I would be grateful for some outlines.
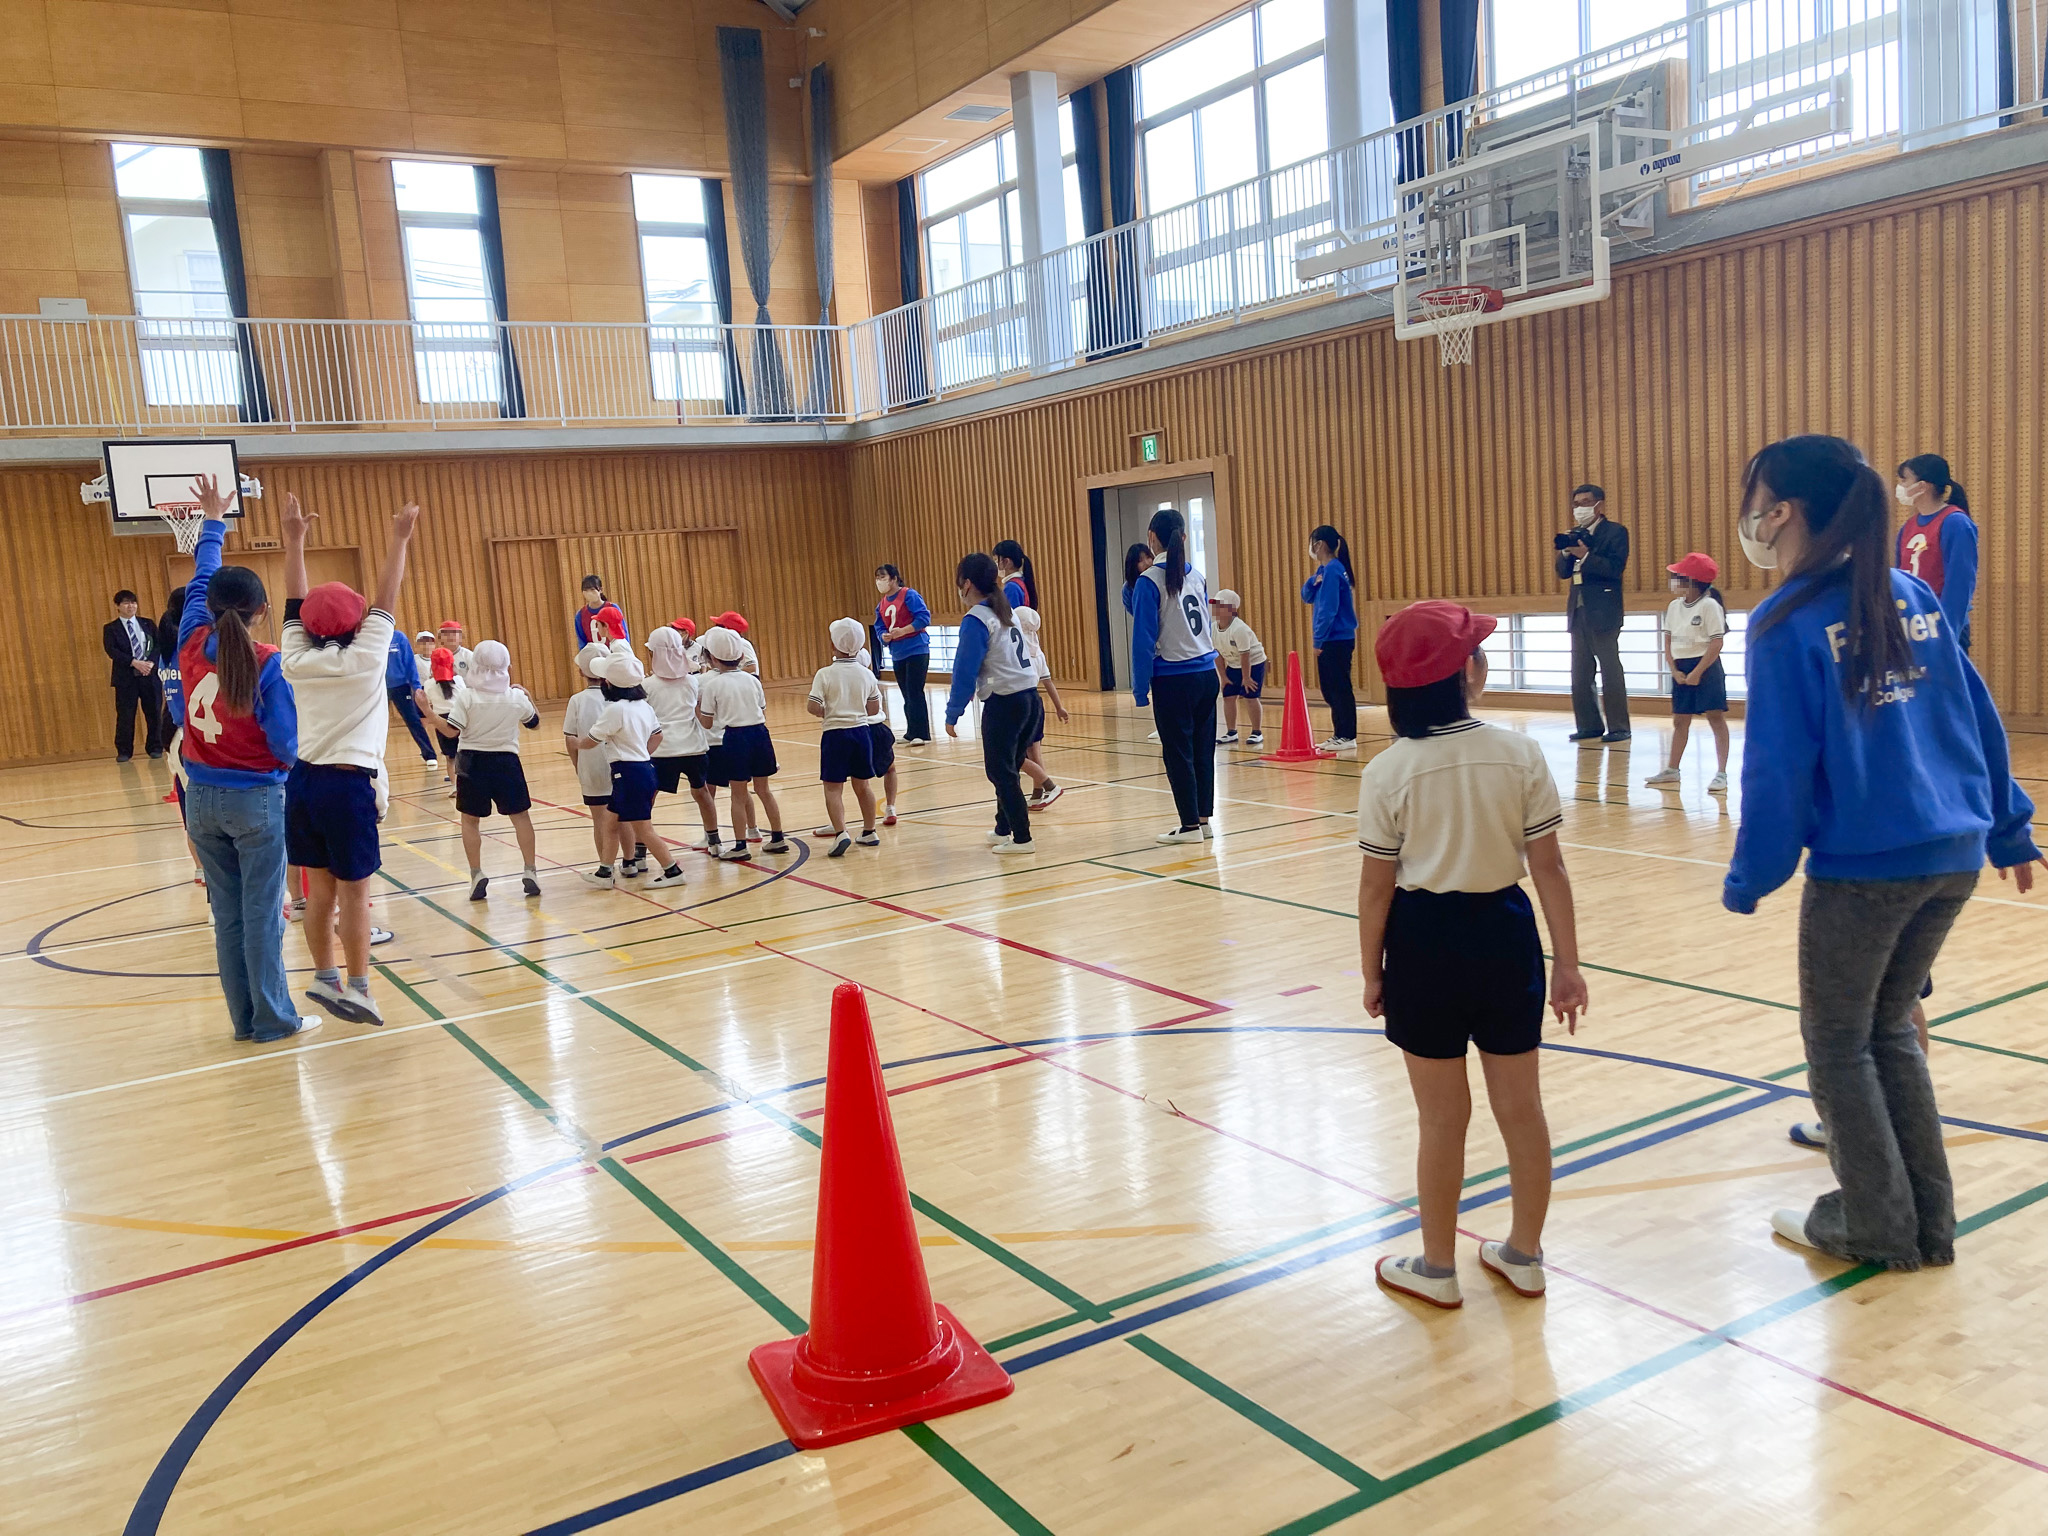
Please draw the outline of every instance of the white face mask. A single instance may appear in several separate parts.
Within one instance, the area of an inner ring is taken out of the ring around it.
[[[1915,499],[1904,483],[1895,483],[1895,497],[1902,504],[1909,507],[1915,505]]]
[[[1582,527],[1588,525],[1594,520],[1595,512],[1592,507],[1574,505],[1572,509],[1572,516],[1575,524]]]
[[[1764,543],[1751,532],[1750,520],[1746,515],[1738,523],[1738,539],[1745,556],[1752,564],[1761,569],[1777,569],[1778,557],[1773,545]],[[1760,529],[1763,515],[1759,515],[1756,521]]]
[[[889,582],[884,578],[877,577],[874,581],[874,585],[877,592],[886,595],[889,590]]]

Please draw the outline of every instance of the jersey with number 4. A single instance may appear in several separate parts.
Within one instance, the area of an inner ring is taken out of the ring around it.
[[[1149,568],[1140,579],[1151,581],[1159,588],[1161,607],[1156,655],[1161,662],[1184,662],[1200,660],[1211,655],[1216,649],[1205,581],[1201,573],[1192,567],[1185,571],[1180,592],[1176,595],[1168,590],[1166,566],[1163,560]]]
[[[988,645],[977,679],[975,694],[977,701],[993,696],[1035,691],[1039,682],[1032,662],[1028,639],[1020,628],[1002,623],[985,602],[969,610],[965,621],[982,623],[989,631]]]
[[[213,632],[210,626],[194,630],[179,653],[179,672],[185,700],[185,733],[181,752],[187,761],[209,767],[259,773],[279,773],[286,767],[272,753],[264,728],[254,713],[236,716],[221,708],[219,675],[214,662],[205,653]],[[255,644],[258,674],[277,648],[266,644]]]

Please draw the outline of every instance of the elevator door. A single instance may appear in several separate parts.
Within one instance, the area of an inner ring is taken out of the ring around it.
[[[1169,478],[1112,488],[1104,496],[1104,583],[1109,596],[1107,622],[1115,677],[1104,682],[1128,686],[1132,621],[1121,600],[1125,553],[1131,545],[1145,543],[1147,524],[1155,512],[1165,506],[1182,512],[1189,530],[1189,564],[1201,572],[1211,592],[1218,583],[1215,559],[1213,476],[1205,474]]]

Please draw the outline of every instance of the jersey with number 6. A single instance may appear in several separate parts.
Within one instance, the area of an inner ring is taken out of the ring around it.
[[[260,773],[279,773],[287,766],[274,757],[262,725],[254,713],[239,715],[227,713],[220,698],[220,678],[214,662],[206,655],[206,645],[213,633],[211,626],[194,630],[179,653],[179,671],[185,702],[185,731],[181,753],[187,761],[210,767]],[[278,653],[275,646],[256,644],[258,674],[268,658]]]
[[[1186,570],[1179,594],[1168,591],[1166,565],[1163,559],[1149,568],[1141,579],[1153,581],[1159,589],[1161,607],[1156,655],[1161,662],[1183,662],[1200,660],[1215,652],[1213,627],[1203,573],[1191,566]]]

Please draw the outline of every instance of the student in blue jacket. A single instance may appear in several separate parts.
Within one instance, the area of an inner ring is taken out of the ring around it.
[[[986,772],[996,795],[995,825],[987,841],[992,852],[1003,856],[1034,852],[1028,803],[1019,784],[1023,761],[1042,722],[1037,673],[1032,663],[1027,638],[1016,624],[994,559],[979,552],[966,555],[956,567],[956,587],[965,615],[959,629],[946,714],[947,736],[958,737],[957,725],[970,703],[979,700],[983,706],[979,726]]]
[[[1138,706],[1152,705],[1166,773],[1179,817],[1178,826],[1157,836],[1156,842],[1201,844],[1212,837],[1217,710],[1221,687],[1205,578],[1189,561],[1186,523],[1179,511],[1161,507],[1147,524],[1147,545],[1156,558],[1138,577],[1133,587],[1131,661],[1133,699]]]
[[[415,653],[402,631],[394,628],[388,654],[384,680],[388,699],[406,725],[425,763],[431,767],[437,763],[435,750],[428,737],[414,696],[420,685]]]
[[[1301,599],[1313,607],[1312,629],[1319,688],[1332,716],[1332,735],[1319,745],[1323,751],[1342,751],[1356,748],[1357,709],[1352,680],[1352,665],[1358,627],[1354,600],[1355,572],[1347,542],[1333,526],[1322,525],[1312,530],[1310,551],[1318,566],[1301,588]]]
[[[1947,459],[1932,453],[1909,458],[1898,466],[1894,494],[1909,513],[1898,533],[1896,565],[1925,581],[1937,596],[1963,651],[1971,650],[1970,612],[1978,573],[1978,530],[1969,513],[1969,500],[1961,484],[1954,480]]]
[[[1754,564],[1787,573],[1783,586],[1755,608],[1747,636],[1748,705],[1742,821],[1723,896],[1729,910],[1749,914],[1807,859],[1799,929],[1801,1028],[1814,1104],[1829,1128],[1829,1157],[1839,1185],[1804,1211],[1778,1210],[1771,1223],[1781,1238],[1841,1258],[1905,1271],[1954,1261],[1955,1207],[1931,1078],[1910,1017],[1914,1003],[1987,858],[2025,894],[2041,856],[2030,835],[2031,803],[2011,779],[2006,738],[1991,699],[1930,587],[1889,564],[1887,487],[1854,446],[1836,437],[1799,436],[1766,447],[1748,465],[1738,539]]]
[[[923,745],[931,740],[931,731],[926,686],[930,655],[929,625],[931,617],[927,604],[918,592],[904,584],[900,569],[892,563],[877,566],[874,577],[878,599],[873,629],[876,658],[887,652],[902,696],[905,718],[905,745]]]

